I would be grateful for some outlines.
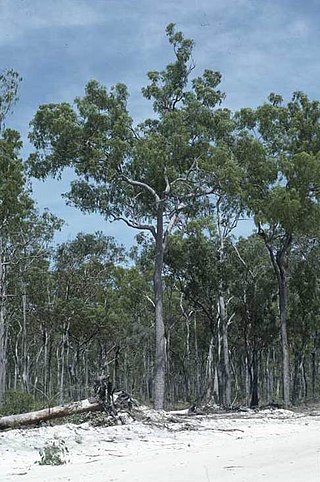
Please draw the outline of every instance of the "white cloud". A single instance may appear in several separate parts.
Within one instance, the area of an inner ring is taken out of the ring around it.
[[[0,0],[0,20],[1,24],[0,37],[0,44],[7,44],[22,39],[31,32],[41,29],[46,29],[54,27],[80,27],[93,25],[102,21],[101,15],[97,9],[94,9],[90,3],[84,0]]]

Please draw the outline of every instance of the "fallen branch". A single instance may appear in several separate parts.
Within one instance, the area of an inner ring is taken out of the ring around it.
[[[139,404],[128,394],[122,390],[112,394],[110,397],[106,397],[105,394],[98,393],[97,397],[76,402],[73,402],[63,406],[58,406],[27,413],[5,416],[0,419],[0,431],[25,425],[31,425],[57,418],[62,418],[70,415],[91,412],[103,411],[108,415],[116,418],[119,410],[130,411],[133,406],[137,406]]]
[[[85,400],[74,402],[64,406],[58,406],[27,413],[5,416],[0,418],[0,430],[19,427],[20,426],[33,424],[57,418],[61,418],[78,413],[100,411],[104,409],[99,401],[91,401],[85,398]]]

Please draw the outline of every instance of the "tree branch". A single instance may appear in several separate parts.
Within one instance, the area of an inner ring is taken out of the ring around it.
[[[160,198],[156,192],[152,187],[147,184],[143,182],[134,180],[120,173],[119,178],[123,180],[127,183],[133,186],[140,187],[149,192],[153,195],[156,201],[156,202],[160,202]]]
[[[140,223],[130,220],[127,219],[123,217],[119,216],[112,215],[112,222],[117,221],[122,221],[130,227],[140,230],[147,230],[151,232],[154,237],[155,239],[156,237],[156,231],[153,225],[151,225]]]
[[[232,245],[234,249],[235,250],[238,257],[241,262],[248,271],[253,280],[254,279],[254,275],[252,271],[247,265],[247,264],[244,260],[239,252],[237,247],[236,245],[232,243]]]

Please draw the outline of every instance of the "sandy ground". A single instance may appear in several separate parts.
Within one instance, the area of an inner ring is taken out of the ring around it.
[[[192,417],[174,417],[174,421],[169,421],[168,415],[149,412],[152,423],[134,422],[128,425],[109,427],[93,427],[88,424],[50,426],[33,429],[12,430],[0,433],[0,481],[42,481],[165,482],[254,482],[261,481],[320,482],[320,410],[305,414],[282,410],[255,412],[236,414],[232,413]],[[40,466],[36,462],[40,460],[39,451],[46,442],[58,441],[63,439],[69,451],[67,464],[58,466]]]

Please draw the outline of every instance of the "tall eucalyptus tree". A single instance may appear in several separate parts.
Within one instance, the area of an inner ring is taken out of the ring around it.
[[[257,163],[247,164],[251,174],[256,175],[247,184],[243,192],[249,209],[253,213],[259,236],[263,239],[271,261],[278,284],[279,294],[279,310],[281,330],[283,370],[283,398],[285,406],[290,404],[290,375],[289,348],[287,332],[288,316],[288,266],[290,250],[295,237],[302,235],[313,236],[319,233],[320,207],[320,103],[309,99],[303,92],[296,92],[286,105],[280,95],[271,94],[267,103],[255,109],[242,109],[238,115],[239,125],[248,132],[243,132],[243,140],[247,145],[243,152],[247,152],[250,146],[249,158],[254,159],[251,152],[256,152]]]
[[[70,202],[85,212],[100,212],[108,220],[123,220],[130,227],[148,232],[153,239],[155,248],[154,267],[155,329],[156,333],[154,406],[160,410],[164,403],[166,360],[165,330],[163,318],[163,260],[170,232],[176,227],[182,214],[208,193],[208,184],[200,182],[202,164],[212,153],[216,124],[216,107],[222,100],[224,96],[217,88],[220,82],[220,74],[211,70],[205,70],[202,76],[191,79],[191,74],[194,69],[192,57],[193,41],[186,38],[171,23],[165,31],[174,51],[174,60],[162,71],[152,71],[148,73],[149,85],[142,89],[143,96],[153,102],[154,117],[136,126],[129,114],[127,105],[128,93],[125,85],[118,84],[109,90],[95,81],[88,82],[84,97],[76,99],[74,105],[64,103],[41,106],[33,119],[30,137],[37,151],[30,157],[31,172],[38,178],[45,178],[50,175],[58,176],[67,165],[73,167],[77,176],[67,197]]]

